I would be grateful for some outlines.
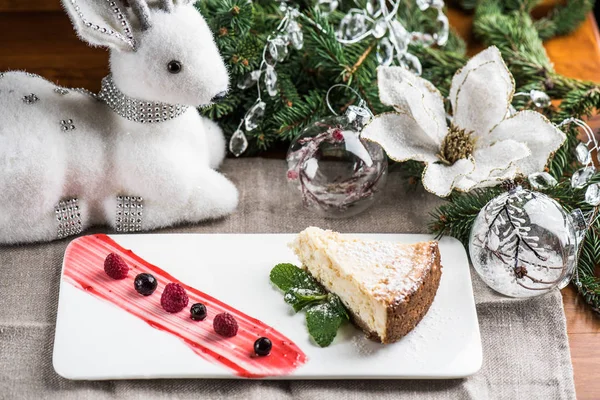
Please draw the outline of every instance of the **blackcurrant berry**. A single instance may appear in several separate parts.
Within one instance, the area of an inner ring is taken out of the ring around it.
[[[254,344],[254,349],[255,353],[259,356],[266,356],[270,354],[272,347],[272,342],[266,337],[262,337],[258,339],[257,339]]]
[[[147,296],[151,295],[155,291],[157,287],[158,282],[154,276],[148,273],[142,273],[137,275],[134,281],[134,287],[136,291],[142,295]]]
[[[201,321],[205,319],[207,315],[207,311],[205,305],[201,303],[197,303],[192,305],[190,311],[192,321],[193,320],[197,321]]]

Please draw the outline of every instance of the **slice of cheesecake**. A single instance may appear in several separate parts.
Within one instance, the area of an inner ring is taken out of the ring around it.
[[[314,227],[310,227],[300,233],[290,246],[299,258],[305,268],[329,291],[338,295],[347,308],[355,324],[368,334],[370,338],[385,343],[391,343],[397,341],[413,329],[427,312],[436,294],[441,276],[440,255],[437,242],[433,241],[413,244],[405,244],[383,241],[368,241],[343,236],[338,233]]]

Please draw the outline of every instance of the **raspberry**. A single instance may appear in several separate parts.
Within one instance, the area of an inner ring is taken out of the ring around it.
[[[112,278],[116,280],[121,280],[126,278],[129,272],[129,268],[126,263],[121,256],[115,253],[110,253],[106,258],[104,262],[104,270],[107,275]]]
[[[237,335],[238,329],[238,324],[234,317],[230,314],[225,312],[216,316],[213,321],[213,327],[216,333],[222,336],[227,337],[232,337]]]
[[[189,299],[184,288],[180,284],[176,283],[170,283],[166,285],[161,297],[161,305],[166,312],[172,313],[176,313],[182,310],[188,305]]]

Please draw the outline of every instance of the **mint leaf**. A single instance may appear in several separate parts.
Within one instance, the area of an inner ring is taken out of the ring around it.
[[[334,339],[341,324],[349,319],[348,312],[337,295],[327,292],[308,272],[289,263],[277,264],[271,271],[270,278],[272,283],[285,293],[284,300],[293,307],[296,312],[306,308],[306,322],[309,333],[317,345],[324,347],[328,346]]]
[[[327,297],[327,301],[310,307],[306,312],[306,322],[309,333],[315,342],[321,347],[325,347],[331,344],[336,336],[338,328],[349,318],[346,311],[338,296],[330,293]]]
[[[326,299],[329,296],[326,294],[322,294],[322,292],[313,290],[296,288],[295,287],[287,291],[284,296],[284,300],[293,307],[295,312],[297,312],[309,305]]]
[[[326,293],[313,277],[308,272],[289,263],[283,263],[275,266],[270,273],[270,279],[272,283],[284,292],[289,292],[292,288],[299,289],[304,289],[314,291],[322,294]]]

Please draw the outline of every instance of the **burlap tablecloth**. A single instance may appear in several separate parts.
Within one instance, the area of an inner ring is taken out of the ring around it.
[[[507,299],[494,294],[473,274],[474,289],[483,345],[483,366],[480,372],[466,379],[438,381],[300,381],[179,380],[80,382],[64,380],[55,373],[52,366],[52,354],[61,262],[68,240],[46,244],[0,248],[0,399],[7,399],[218,399],[316,399],[320,400],[341,399],[528,399],[575,399],[575,394],[571,361],[561,296],[556,292],[536,299],[524,300]],[[226,161],[223,171],[240,187],[241,199],[238,211],[229,218],[199,225],[170,229],[174,232],[218,232],[222,233],[297,232],[310,225],[346,232],[425,232],[429,213],[441,200],[420,190],[409,191],[398,173],[391,173],[385,193],[379,203],[368,211],[354,218],[343,220],[325,220],[300,209],[298,195],[289,190],[284,178],[285,166],[281,160],[248,159]]]

